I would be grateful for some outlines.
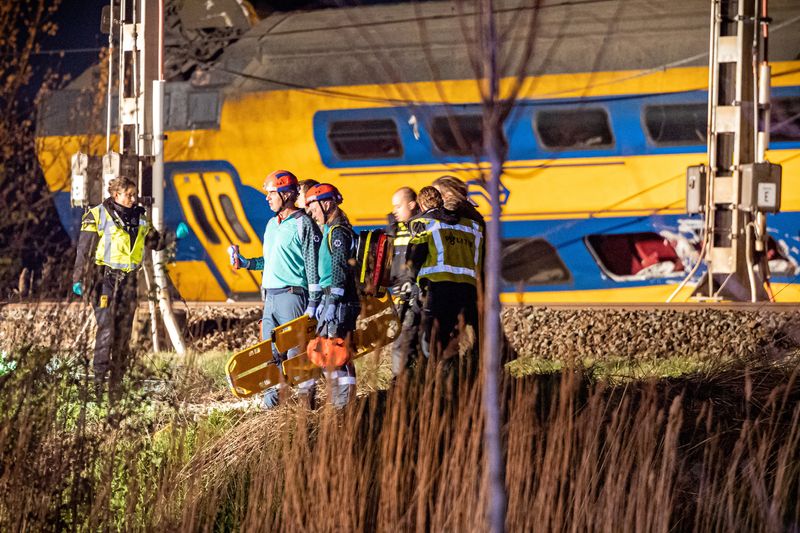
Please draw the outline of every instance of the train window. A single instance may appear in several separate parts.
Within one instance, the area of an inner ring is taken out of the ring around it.
[[[706,144],[707,116],[707,104],[703,103],[692,104],[678,104],[650,105],[645,107],[643,112],[646,131],[652,142],[657,146]]]
[[[585,238],[586,245],[601,268],[610,277],[618,281],[628,278],[650,278],[667,277],[684,271],[684,267],[671,242],[654,232],[642,232],[640,233],[597,235],[590,235]]]
[[[221,242],[219,237],[212,227],[208,219],[201,201],[196,195],[189,195],[188,198],[189,205],[195,219],[207,240],[212,244],[220,244]]]
[[[448,115],[434,118],[431,124],[431,133],[436,148],[443,153],[453,155],[475,155],[483,153],[483,117],[479,115]]]
[[[770,140],[774,142],[793,142],[800,141],[800,97],[794,97],[792,98],[776,98],[771,101],[770,123]]]
[[[188,122],[190,127],[197,128],[214,128],[219,126],[219,94],[215,91],[198,91],[189,93],[187,102],[188,108]]]
[[[788,252],[788,248],[785,243],[776,241],[772,236],[768,236],[767,243],[766,256],[768,263],[770,273],[777,276],[796,276],[800,271],[796,262]]]
[[[396,158],[402,156],[403,150],[396,123],[391,119],[381,119],[377,120],[353,120],[332,122],[329,127],[328,136],[331,145],[337,157],[344,160],[381,159]]]
[[[538,285],[567,283],[571,278],[570,273],[554,247],[544,239],[537,238],[529,239],[505,239],[503,243],[501,275],[507,283],[522,285]]]
[[[613,145],[613,138],[607,114],[605,110],[598,108],[590,108],[586,109],[571,109],[543,110],[536,112],[534,120],[535,128],[543,145],[547,148],[553,150],[585,150],[609,147]]]
[[[251,240],[238,218],[231,198],[227,195],[221,193],[219,200],[223,210],[224,216],[232,228],[238,240],[245,244],[251,242]]]

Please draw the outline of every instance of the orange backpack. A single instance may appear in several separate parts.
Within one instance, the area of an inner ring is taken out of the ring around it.
[[[309,360],[319,367],[325,369],[339,367],[349,362],[352,356],[352,353],[344,339],[339,338],[317,337],[308,342],[306,354]]]

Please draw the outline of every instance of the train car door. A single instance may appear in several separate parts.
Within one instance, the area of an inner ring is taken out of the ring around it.
[[[248,222],[233,180],[230,174],[223,169],[207,172],[177,172],[173,174],[173,183],[186,218],[227,286],[230,297],[245,298],[256,297],[259,293],[260,281],[253,272],[242,269],[236,271],[230,266],[227,248],[232,244],[239,244],[241,253],[245,256],[258,256],[263,252],[260,240]]]

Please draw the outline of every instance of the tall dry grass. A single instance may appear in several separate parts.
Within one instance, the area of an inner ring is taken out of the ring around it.
[[[52,369],[51,351],[31,349],[17,353],[21,367],[0,379],[0,529],[126,529],[198,531],[385,531],[389,530],[484,531],[487,494],[483,453],[480,379],[462,367],[446,369],[431,365],[397,381],[390,389],[368,393],[340,412],[328,407],[313,412],[293,403],[272,412],[191,419],[174,403],[163,401],[158,409],[136,379],[131,379],[120,403],[111,408],[93,403],[74,368]],[[550,530],[647,531],[690,530],[784,531],[800,528],[800,430],[796,360],[743,364],[702,376],[611,386],[586,380],[579,368],[545,376],[503,380],[503,419],[508,499],[507,527],[512,531]]]
[[[504,418],[509,506],[507,525],[511,531],[585,530],[618,531],[718,530],[781,531],[798,527],[798,500],[798,392],[793,364],[765,365],[747,372],[740,368],[719,371],[716,375],[611,388],[586,382],[579,371],[505,382]],[[181,472],[179,485],[193,488],[178,515],[161,514],[161,523],[190,530],[211,530],[223,523],[248,531],[484,530],[486,501],[479,385],[465,373],[442,373],[430,367],[425,379],[402,380],[390,390],[370,395],[340,414],[330,410],[313,413],[300,409],[250,419],[192,458]]]

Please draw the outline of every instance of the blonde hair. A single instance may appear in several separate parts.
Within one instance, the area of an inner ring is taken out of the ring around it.
[[[461,180],[453,176],[446,175],[438,178],[431,185],[441,192],[445,207],[451,210],[455,210],[461,205],[468,202],[468,185]]]

